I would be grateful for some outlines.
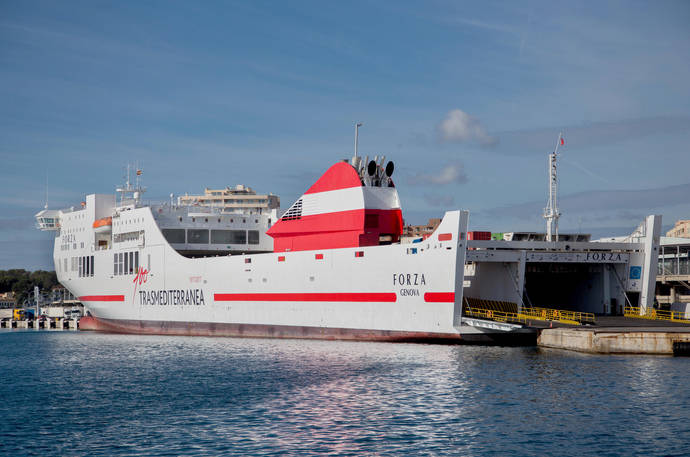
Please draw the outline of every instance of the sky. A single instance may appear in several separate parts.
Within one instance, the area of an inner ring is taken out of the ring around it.
[[[395,162],[395,178],[406,223],[421,224],[452,209],[470,210],[470,229],[497,231],[545,231],[542,213],[548,197],[547,163],[561,131],[566,139],[558,157],[560,230],[606,236],[629,234],[647,214],[662,214],[665,229],[690,215],[690,1],[482,1],[270,2],[84,1],[0,1],[0,268],[52,269],[52,234],[35,230],[33,216],[46,202],[54,209],[78,205],[88,193],[112,193],[129,161],[140,164],[149,201],[165,201],[170,194],[200,193],[205,189],[240,184],[279,195],[285,210],[332,164],[354,154],[354,123],[363,122],[359,135],[360,155],[384,155]]]

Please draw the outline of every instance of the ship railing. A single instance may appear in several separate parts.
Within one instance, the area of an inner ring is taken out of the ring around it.
[[[463,313],[464,316],[488,319],[501,322],[513,322],[526,324],[530,321],[538,320],[543,321],[550,321],[573,325],[581,325],[584,323],[594,323],[594,314],[588,313],[568,312],[560,310],[550,309],[541,309],[537,310],[529,309],[524,309],[520,312],[516,313],[483,308],[465,307]]]
[[[492,320],[500,322],[520,323],[527,324],[527,318],[516,313],[487,309],[471,307],[465,307],[463,311],[463,315],[469,317],[473,317]]]
[[[685,316],[685,312],[681,311],[670,311],[654,309],[648,309],[644,311],[639,307],[626,306],[624,308],[624,316],[627,317],[644,319],[669,321],[683,323],[690,323],[690,319]]]
[[[478,317],[501,321],[526,322],[537,320],[558,322],[573,325],[591,324],[595,323],[595,314],[589,313],[538,307],[520,307],[514,302],[501,301],[464,297],[464,309],[463,314]]]

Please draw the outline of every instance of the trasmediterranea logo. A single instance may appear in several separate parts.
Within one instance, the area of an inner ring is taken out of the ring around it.
[[[134,286],[133,299],[133,303],[136,296],[137,287],[147,282],[149,271],[143,267],[141,265],[138,269],[137,273],[133,280]]]

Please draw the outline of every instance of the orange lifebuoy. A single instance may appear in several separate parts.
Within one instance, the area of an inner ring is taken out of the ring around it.
[[[101,219],[95,220],[93,224],[92,225],[93,228],[97,228],[101,227],[110,226],[112,225],[112,217],[106,217]]]

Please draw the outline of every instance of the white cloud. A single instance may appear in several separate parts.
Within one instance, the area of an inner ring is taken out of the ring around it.
[[[491,145],[496,143],[496,139],[488,135],[483,127],[476,118],[459,109],[455,109],[447,113],[445,119],[439,124],[438,129],[442,140],[450,142],[459,142],[476,141],[483,145]]]
[[[445,185],[455,183],[461,184],[466,183],[468,179],[464,171],[464,166],[459,162],[455,162],[447,165],[437,173],[433,174],[427,173],[419,173],[409,178],[407,182],[411,185]]]

